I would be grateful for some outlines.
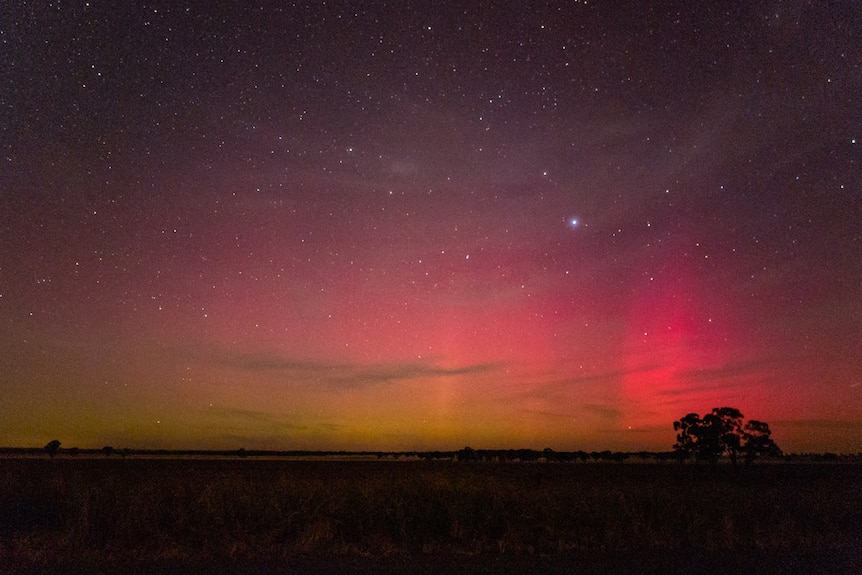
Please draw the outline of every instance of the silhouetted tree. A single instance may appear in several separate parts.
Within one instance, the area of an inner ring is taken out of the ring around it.
[[[700,461],[707,461],[715,465],[721,456],[727,455],[733,466],[736,466],[738,454],[744,453],[748,464],[757,454],[779,454],[780,450],[771,439],[768,425],[762,422],[753,421],[743,426],[743,415],[738,409],[727,407],[715,408],[701,419],[697,413],[690,413],[674,423],[674,429],[677,433],[677,442],[673,447],[683,460],[693,454]]]
[[[709,419],[710,425],[714,425],[716,428],[714,432],[718,434],[719,456],[726,453],[730,458],[732,465],[736,467],[737,455],[742,447],[743,427],[742,423],[743,417],[742,413],[738,409],[727,407],[714,408],[710,414],[703,419]]]
[[[114,452],[115,451],[113,447],[111,446],[103,446],[102,450],[106,458],[111,456]]]
[[[478,457],[474,449],[468,446],[456,452],[456,457],[458,461],[477,461]]]
[[[720,409],[716,408],[711,412],[702,418],[696,413],[690,413],[674,423],[674,428],[677,432],[677,442],[673,447],[680,455],[681,461],[693,454],[697,461],[706,461],[714,465],[725,451],[724,439],[726,435],[722,417],[717,413]]]
[[[706,461],[713,465],[715,465],[722,454],[724,450],[721,439],[722,435],[722,428],[720,418],[712,413],[704,416],[699,426],[693,430],[697,437],[696,445],[697,447],[695,454],[698,460]]]
[[[677,433],[677,440],[673,447],[674,451],[678,454],[681,460],[686,459],[697,452],[698,446],[699,429],[702,427],[702,421],[697,413],[690,413],[673,423],[674,429]]]
[[[771,431],[766,423],[755,420],[751,420],[744,426],[744,444],[742,450],[744,452],[746,465],[750,465],[758,455],[775,456],[779,456],[782,454],[781,450],[771,437]]]
[[[44,449],[48,455],[53,459],[59,451],[61,443],[59,440],[54,439],[47,444]]]

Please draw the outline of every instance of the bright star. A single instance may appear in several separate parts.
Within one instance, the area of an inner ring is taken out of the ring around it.
[[[580,225],[580,221],[576,218],[570,218],[568,221],[568,225],[571,227],[577,227]]]

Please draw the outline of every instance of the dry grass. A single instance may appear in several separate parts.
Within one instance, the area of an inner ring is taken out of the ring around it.
[[[859,467],[848,465],[770,465],[737,471],[672,465],[578,464],[460,464],[448,462],[313,462],[234,460],[5,460],[0,461],[0,554],[7,565],[43,566],[156,560],[185,564],[204,560],[277,561],[326,557],[473,556],[547,556],[584,553],[764,552],[777,553],[854,548],[862,538],[862,490],[858,489]]]

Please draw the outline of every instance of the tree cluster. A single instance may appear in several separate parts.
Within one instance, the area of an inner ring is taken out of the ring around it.
[[[757,456],[779,456],[782,452],[772,438],[768,424],[754,420],[744,423],[742,413],[737,409],[729,407],[715,408],[702,418],[696,413],[690,413],[674,423],[674,429],[677,433],[676,442],[673,447],[682,460],[694,455],[697,460],[716,464],[721,457],[726,455],[735,467],[739,456],[743,456],[746,464],[751,464]]]

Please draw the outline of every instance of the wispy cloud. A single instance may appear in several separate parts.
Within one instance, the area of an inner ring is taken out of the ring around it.
[[[803,419],[799,420],[782,420],[770,421],[770,426],[778,425],[790,428],[796,428],[808,430],[822,430],[826,429],[833,430],[841,430],[852,431],[862,433],[862,422],[850,420]]]
[[[621,410],[610,405],[604,404],[589,403],[581,405],[580,408],[585,411],[604,419],[608,419],[615,420],[620,418],[622,414]]]
[[[318,426],[319,427],[326,429],[330,431],[334,431],[339,432],[347,429],[347,426],[341,424],[329,423],[319,423]]]
[[[265,354],[227,354],[214,356],[213,360],[221,366],[236,370],[250,372],[269,372],[297,382],[310,382],[337,389],[363,388],[403,381],[431,378],[446,378],[491,372],[501,368],[501,364],[491,363],[476,364],[453,367],[442,367],[431,362],[397,362],[366,365],[356,363],[311,361]]]
[[[761,359],[761,360],[737,363],[731,363],[716,367],[693,369],[684,372],[680,375],[681,379],[689,381],[709,381],[714,382],[745,379],[750,376],[760,376],[775,361],[770,359]]]
[[[532,395],[537,394],[542,395],[547,392],[563,392],[598,384],[620,383],[627,372],[621,370],[619,371],[610,371],[581,376],[575,376],[560,378],[554,378],[548,381],[542,382],[536,381],[536,385],[529,387],[528,394]]]
[[[216,405],[207,409],[207,413],[220,419],[224,420],[228,420],[239,423],[277,427],[281,429],[300,430],[306,429],[307,426],[293,424],[289,423],[283,415],[275,414],[267,412],[255,410],[240,409],[222,405]]]
[[[781,447],[787,452],[814,451],[824,451],[824,445],[830,446],[826,450],[841,453],[855,453],[859,451],[859,439],[862,435],[862,421],[843,419],[801,419],[797,420],[789,419],[774,420],[770,419],[768,423],[773,432],[773,436]]]

